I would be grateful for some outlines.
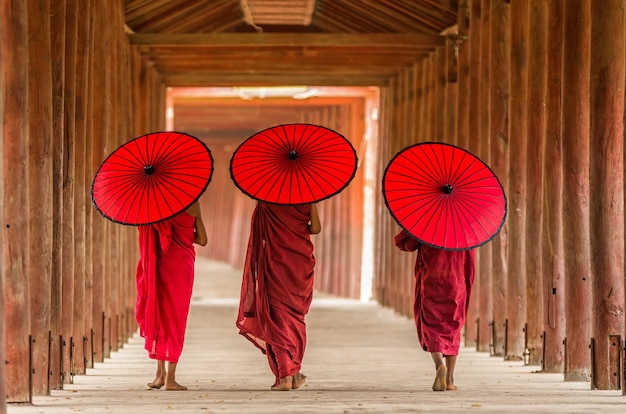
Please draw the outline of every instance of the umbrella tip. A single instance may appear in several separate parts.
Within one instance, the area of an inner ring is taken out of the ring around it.
[[[448,184],[446,184],[446,185],[442,187],[442,191],[446,194],[451,194],[453,189],[452,185]]]
[[[294,160],[297,159],[298,155],[296,151],[295,150],[291,150],[289,153],[289,158],[290,160]]]
[[[152,175],[154,172],[154,167],[151,165],[146,165],[148,166],[144,166],[144,171],[146,175]]]

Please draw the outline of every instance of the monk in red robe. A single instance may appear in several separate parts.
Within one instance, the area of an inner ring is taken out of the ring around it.
[[[157,369],[155,379],[147,384],[150,388],[159,389],[164,386],[166,390],[186,390],[187,388],[177,383],[175,377],[177,363],[182,352],[194,279],[195,250],[193,244],[206,245],[207,237],[198,202],[195,202],[191,207],[171,219],[152,225],[138,227],[141,258],[138,263],[136,275],[137,294],[136,307],[136,317],[141,335],[145,340],[145,346],[150,358],[157,360]],[[167,369],[164,361],[168,361]]]
[[[313,292],[315,259],[310,234],[316,234],[322,231],[316,205],[283,206],[259,202],[252,215],[250,236],[246,256],[242,281],[240,306],[236,323],[240,333],[260,349],[267,357],[270,368],[275,376],[275,381],[270,390],[285,391],[298,388],[305,382],[306,376],[300,372],[306,345],[306,333],[305,316],[309,311]]]
[[[473,250],[459,251],[449,251],[424,245],[403,230],[395,236],[395,246],[404,251],[418,251],[415,266],[415,291],[414,314],[419,342],[424,350],[430,353],[435,364],[436,374],[433,386],[433,391],[456,390],[454,383],[454,371],[460,345],[462,329],[465,324],[470,295],[475,273],[475,254]]]

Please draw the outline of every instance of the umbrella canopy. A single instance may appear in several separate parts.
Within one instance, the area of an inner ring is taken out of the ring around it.
[[[507,201],[501,184],[493,172],[482,160],[465,150],[449,144],[426,142],[408,147],[398,153],[389,163],[385,170],[382,185],[385,202],[391,214],[401,227],[422,243],[447,250],[468,250],[484,244],[494,238],[503,226],[507,211]]]
[[[239,189],[252,198],[269,203],[292,205],[314,203],[330,197],[342,191],[355,176],[357,167],[356,151],[347,139],[333,130],[317,125],[296,123],[275,126],[254,134],[242,143],[233,154],[230,166],[231,178]]]
[[[185,210],[195,202],[207,188],[213,172],[213,159],[209,149],[203,142],[192,136],[178,132],[155,132],[138,137],[122,145],[107,157],[97,171],[92,186],[92,200],[97,210],[105,217],[117,223],[135,226],[153,224],[170,218]]]

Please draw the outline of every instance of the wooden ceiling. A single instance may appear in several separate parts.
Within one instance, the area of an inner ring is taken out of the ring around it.
[[[303,85],[316,86],[385,86],[394,74],[426,56],[446,41],[441,33],[456,24],[458,0],[125,0],[126,23],[131,43],[137,46],[144,57],[152,61],[168,86]]]

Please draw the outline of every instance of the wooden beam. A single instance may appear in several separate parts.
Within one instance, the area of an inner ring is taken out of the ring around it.
[[[239,47],[246,46],[269,47],[308,46],[328,47],[347,46],[351,47],[370,48],[380,47],[387,48],[418,48],[424,46],[443,46],[445,41],[444,37],[437,35],[415,34],[390,34],[386,33],[364,34],[349,33],[345,34],[316,34],[304,33],[300,34],[280,33],[236,33],[186,34],[148,34],[138,33],[129,35],[130,43],[134,45],[169,46],[176,46],[195,47],[200,46],[223,47]]]

